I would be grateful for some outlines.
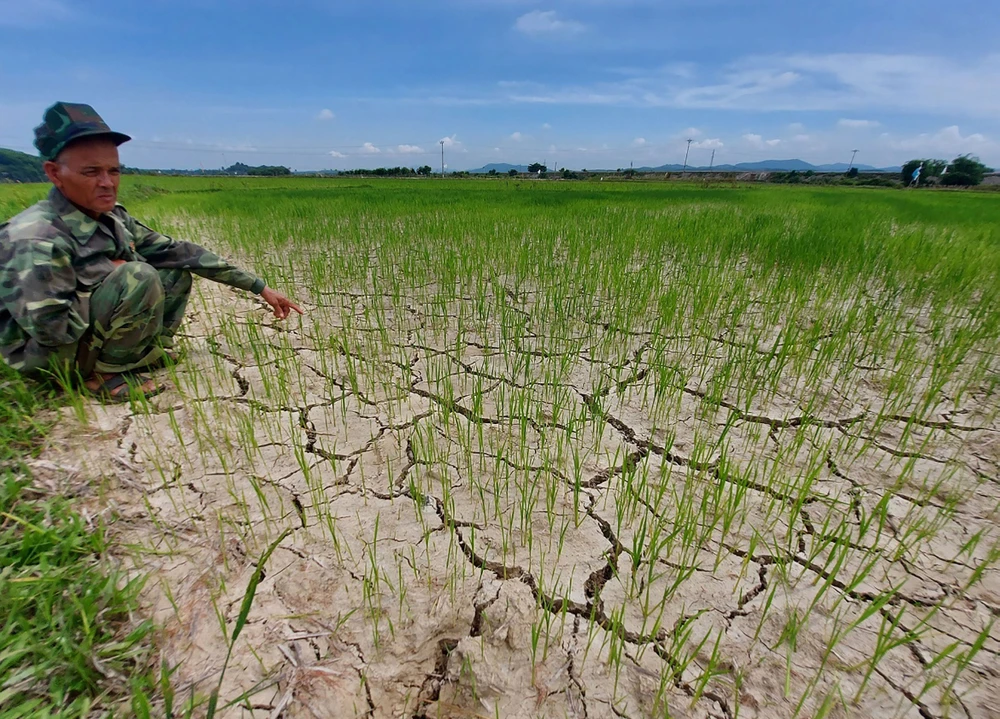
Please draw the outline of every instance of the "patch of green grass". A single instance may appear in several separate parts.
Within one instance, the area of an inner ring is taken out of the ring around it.
[[[89,526],[64,497],[50,496],[34,489],[23,462],[34,452],[47,427],[37,416],[54,400],[39,385],[28,384],[0,362],[0,617],[0,717],[79,717],[108,714],[130,693],[144,694],[150,623],[133,624],[131,616],[140,582],[128,579],[102,559],[107,540],[101,526]]]

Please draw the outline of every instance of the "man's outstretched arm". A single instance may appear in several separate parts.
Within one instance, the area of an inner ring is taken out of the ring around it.
[[[303,314],[302,308],[276,291],[266,286],[264,280],[235,266],[209,250],[189,241],[178,241],[157,232],[139,222],[119,207],[116,212],[134,238],[136,252],[158,269],[184,269],[211,280],[260,295],[262,299],[270,305],[276,317],[283,320],[293,311]]]

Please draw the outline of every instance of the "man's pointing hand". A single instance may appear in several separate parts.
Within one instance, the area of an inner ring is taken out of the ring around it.
[[[272,307],[275,316],[279,319],[285,319],[290,315],[292,310],[297,311],[300,315],[304,314],[302,309],[288,298],[266,286],[259,296]]]

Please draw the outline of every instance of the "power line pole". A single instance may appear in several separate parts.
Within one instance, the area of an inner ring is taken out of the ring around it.
[[[858,153],[858,149],[854,149],[852,152],[852,156],[848,171],[849,173],[853,167],[855,158],[857,153]]]
[[[709,171],[710,169],[711,171],[714,166],[714,157],[716,152],[715,148],[714,150],[713,148],[710,162],[710,166]]]
[[[691,144],[694,141],[691,139],[687,139],[687,148],[685,156],[684,164],[682,172],[686,172],[687,167],[690,148]]]
[[[443,139],[440,140],[441,150],[441,172],[443,178],[445,174],[445,165],[444,146],[445,144]]]

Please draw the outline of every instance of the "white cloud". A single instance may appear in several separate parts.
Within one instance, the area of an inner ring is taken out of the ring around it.
[[[347,156],[335,150],[329,152],[329,155],[335,158],[344,158]]]
[[[696,139],[702,136],[704,134],[699,128],[690,127],[683,130],[675,135],[676,138],[685,139],[691,138]]]
[[[791,141],[800,143],[804,142],[808,142],[812,139],[810,135],[802,133],[795,135],[791,138]]]
[[[541,127],[542,127],[543,130],[549,130],[552,128],[551,124],[547,123],[543,123]]]
[[[457,149],[461,147],[462,143],[457,140],[457,135],[452,135],[440,139],[439,144],[443,142],[446,149]]]
[[[335,114],[329,108],[323,108],[318,114],[317,119],[327,121],[335,119]]]
[[[743,140],[752,147],[756,149],[763,149],[766,147],[775,147],[781,143],[781,139],[773,139],[765,140],[760,134],[752,133],[747,133],[742,136]]]
[[[557,148],[554,144],[550,144],[548,151],[551,155],[557,152]]]
[[[798,122],[793,122],[788,125],[788,130],[795,133],[804,133],[805,127],[802,123]]]
[[[523,136],[521,132],[515,132],[510,135],[510,139],[516,142],[520,142],[523,138]]]
[[[532,84],[526,87],[522,84],[519,88],[510,87],[506,89],[508,93],[504,100],[515,103],[566,105],[598,105],[617,106],[636,105],[636,99],[629,93],[617,87],[609,87],[599,92],[588,88],[571,88],[552,90]]]
[[[1000,114],[1000,93],[989,90],[1000,86],[1000,53],[959,60],[929,55],[838,53],[755,56],[742,57],[719,70],[696,68],[687,76],[640,68],[621,69],[614,81],[553,85],[529,82],[501,84],[493,101],[514,103],[742,110],[778,112],[832,111],[856,117],[855,113],[881,111],[945,114],[952,117],[995,117]]]
[[[934,56],[843,53],[822,55],[794,55],[745,59],[733,66],[718,84],[688,89],[674,99],[687,106],[741,109],[800,110],[840,110],[866,108],[889,108],[895,110],[956,114],[992,115],[1000,111],[1000,94],[983,90],[1000,84],[1000,56],[988,55],[977,61],[957,61]]]
[[[839,127],[853,129],[862,129],[879,127],[880,123],[878,121],[859,119],[853,119],[841,118],[837,123]]]
[[[404,144],[402,144],[397,146],[397,152],[400,154],[425,154],[425,150],[419,146]]]
[[[381,150],[370,142],[366,142],[361,148],[361,152],[365,154],[377,154],[381,153]]]
[[[902,138],[896,138],[886,133],[882,138],[887,145],[896,150],[918,154],[939,155],[948,160],[962,154],[996,153],[1000,148],[997,142],[979,132],[963,136],[958,125],[952,125],[933,133],[924,133],[914,136]]]
[[[721,139],[717,138],[711,138],[692,143],[691,147],[695,149],[706,149],[713,150],[720,149],[725,146]]]
[[[676,62],[665,65],[661,69],[662,74],[670,75],[678,78],[689,79],[695,77],[697,70],[697,64],[690,62]]]
[[[524,34],[531,36],[536,36],[546,34],[559,34],[568,35],[577,34],[585,30],[585,25],[576,21],[560,19],[555,11],[545,11],[535,10],[520,16],[515,23],[515,29]]]
[[[645,146],[647,142],[645,138],[639,137],[634,139],[632,145],[635,147],[640,147]]]
[[[66,3],[59,0],[0,0],[0,27],[29,28],[47,26],[55,22],[65,21],[74,19],[75,13]]]

